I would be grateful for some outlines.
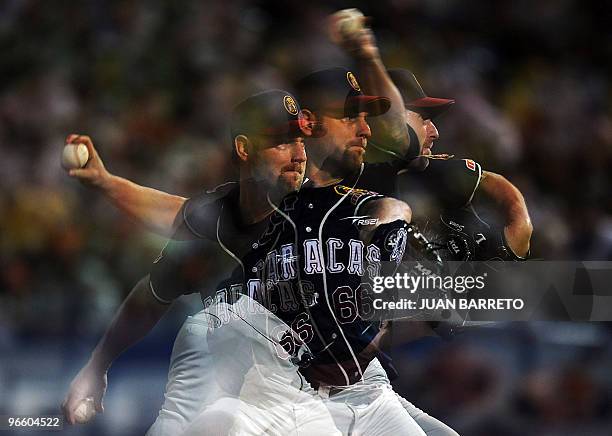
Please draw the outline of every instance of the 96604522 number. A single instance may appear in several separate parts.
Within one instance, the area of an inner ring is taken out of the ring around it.
[[[34,430],[38,429],[51,430],[61,430],[63,427],[63,416],[59,415],[47,415],[43,416],[39,415],[2,415],[0,418],[0,430],[30,429]]]

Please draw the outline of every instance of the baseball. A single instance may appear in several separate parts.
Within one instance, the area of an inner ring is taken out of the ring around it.
[[[360,10],[352,8],[353,9],[345,9],[337,12],[333,15],[336,19],[336,28],[337,36],[343,39],[347,39],[361,31],[364,27],[364,15]]]
[[[61,163],[64,168],[68,170],[70,169],[81,168],[85,166],[89,158],[89,154],[87,146],[81,143],[79,144],[67,144],[63,149]]]
[[[86,423],[92,419],[95,416],[96,412],[94,404],[94,399],[91,397],[87,397],[79,402],[74,412],[74,415],[77,423],[82,424]]]

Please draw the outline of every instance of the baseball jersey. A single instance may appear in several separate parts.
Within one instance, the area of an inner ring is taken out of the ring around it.
[[[400,176],[400,183],[405,185],[404,191],[409,195],[410,191],[422,189],[424,193],[433,197],[441,210],[447,211],[464,207],[470,204],[479,185],[482,177],[482,168],[478,163],[470,159],[459,159],[439,160],[429,159],[429,165],[422,171],[408,171]]]
[[[345,183],[354,185],[359,188],[373,190],[385,195],[402,199],[413,208],[413,220],[423,230],[427,230],[426,235],[430,240],[440,235],[430,233],[430,228],[438,226],[439,218],[445,211],[460,209],[470,204],[482,177],[482,170],[480,165],[473,160],[465,159],[456,159],[444,160],[428,159],[428,165],[423,169],[417,165],[412,165],[408,162],[400,160],[378,163],[365,163],[362,171],[348,178]],[[379,334],[387,336],[387,345],[380,348],[378,356],[390,379],[394,379],[399,375],[392,363],[392,352],[390,346],[393,322],[387,322]],[[433,208],[422,208],[428,210],[420,210],[421,198],[434,202]],[[433,227],[430,220],[435,222]]]
[[[286,197],[273,223],[280,234],[273,237],[274,232],[269,232],[259,241],[258,246],[243,259],[249,296],[260,295],[269,300],[263,304],[291,326],[293,331],[277,338],[290,354],[305,344],[312,355],[312,360],[302,371],[313,385],[321,383],[340,385],[351,384],[360,378],[370,360],[378,354],[377,342],[382,339],[378,324],[368,320],[367,301],[373,295],[369,281],[380,273],[381,254],[385,254],[385,247],[372,243],[367,244],[360,240],[360,226],[368,221],[360,211],[365,202],[383,197],[374,192],[340,184],[314,189],[307,182],[299,193]],[[397,234],[403,230],[398,225]],[[280,264],[274,261],[280,257]]]
[[[398,197],[398,191],[402,190],[402,198],[407,200],[408,204],[412,204],[410,200],[415,193],[421,192],[434,200],[441,210],[447,210],[460,208],[470,203],[479,184],[482,174],[482,167],[474,161],[469,159],[456,159],[444,160],[428,159],[428,164],[424,170],[414,169],[410,164],[399,160],[387,163],[365,164],[364,169],[357,182],[357,187],[378,192],[386,196]],[[356,176],[353,176],[348,182],[354,181]]]
[[[435,198],[440,210],[458,209],[470,203],[481,179],[482,171],[481,166],[472,160],[466,159],[438,160],[429,159],[429,163],[423,171],[412,170],[405,162],[397,160],[392,162],[372,164],[364,163],[360,171],[341,182],[346,186],[354,186],[358,189],[364,189],[387,196],[398,197],[398,184],[404,187],[401,197],[413,206],[416,202],[410,201],[420,192],[427,196]],[[231,247],[230,251],[238,253],[238,258],[249,249],[252,244],[251,239],[267,225],[265,221],[246,227],[239,221],[240,215],[237,201],[238,195],[238,182],[230,182],[187,200],[178,217],[178,229],[173,239],[199,239],[200,251],[205,246],[214,253],[222,255],[210,255],[205,258],[210,261],[227,260],[225,250],[217,245],[217,225],[219,221],[224,224],[219,228],[224,232],[223,239]],[[176,280],[191,281],[191,286],[204,286],[200,283],[196,285],[195,264],[204,262],[194,260],[190,262],[192,275],[179,274]],[[180,284],[165,292],[156,289],[161,301],[168,302],[177,296],[171,290],[183,288],[187,283]],[[165,250],[198,252],[192,244],[173,244]],[[201,271],[209,271],[211,262],[207,262],[208,266],[202,265]],[[177,257],[187,257],[187,252]],[[216,270],[225,270],[218,266]]]
[[[242,222],[239,207],[239,183],[229,182],[211,191],[207,191],[186,201],[176,219],[177,230],[154,262],[150,274],[150,288],[155,298],[162,303],[168,304],[183,294],[200,293],[203,301],[209,303],[219,282],[227,279],[236,267],[236,261],[227,250],[240,256],[251,249],[252,241],[267,228],[268,219],[248,225]]]
[[[199,239],[188,243],[173,241],[166,247],[163,261],[157,263],[151,274],[151,289],[160,301],[168,302],[184,293],[200,292],[206,308],[214,301],[231,302],[240,294],[246,294],[271,310],[294,329],[276,338],[284,345],[281,354],[288,358],[297,353],[302,343],[306,344],[316,359],[304,372],[315,374],[313,378],[326,380],[328,384],[348,384],[358,379],[368,361],[380,350],[363,354],[368,346],[380,339],[381,332],[376,324],[364,321],[357,312],[357,307],[365,307],[360,300],[367,292],[367,283],[362,283],[365,270],[371,275],[377,273],[381,247],[372,246],[364,247],[358,236],[358,229],[352,221],[359,217],[359,207],[368,200],[382,197],[371,188],[394,194],[397,188],[398,174],[404,163],[363,164],[360,172],[348,178],[341,184],[325,188],[304,187],[300,193],[287,196],[271,219],[246,228],[238,221],[237,186],[228,183],[215,191],[189,199],[182,210],[183,231],[215,243],[241,267],[234,270],[231,278],[222,282],[214,292],[202,283],[205,269],[197,266],[212,257],[203,250],[204,243]],[[449,206],[469,202],[479,180],[480,167],[474,163],[474,176],[463,169],[471,170],[464,161],[432,161],[427,170],[414,176],[436,181],[438,186],[443,175],[448,181],[453,173],[464,179],[465,183],[454,183],[453,192],[443,197]],[[173,273],[178,267],[192,273]]]
[[[213,294],[200,286],[198,276],[176,279],[177,274],[184,277],[183,266],[208,257],[200,241],[170,241],[151,272],[151,289],[160,301],[168,302],[184,293],[201,292],[205,307],[210,307],[213,302],[234,302],[245,294],[276,315],[291,328],[284,331],[262,332],[266,339],[279,343],[278,358],[294,360],[306,368],[302,371],[315,385],[319,383],[346,385],[359,380],[372,358],[376,357],[381,334],[377,322],[367,320],[370,313],[363,313],[363,308],[372,308],[366,303],[372,294],[368,281],[380,273],[382,248],[373,243],[366,244],[360,240],[360,208],[368,201],[383,197],[377,193],[339,184],[322,188],[314,188],[307,183],[299,192],[286,196],[266,222],[265,230],[260,224],[244,231],[223,212],[230,209],[231,195],[200,206],[190,204],[184,209],[214,211],[203,219],[188,218],[185,223],[193,233],[211,239],[213,227],[218,244],[237,265],[229,279],[221,282]],[[216,314],[222,322],[229,319],[230,313]],[[403,229],[399,224],[396,231],[399,235]],[[400,259],[404,248],[400,242],[402,253],[395,253]]]

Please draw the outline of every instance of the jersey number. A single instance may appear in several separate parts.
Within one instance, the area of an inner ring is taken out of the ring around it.
[[[292,356],[296,355],[300,345],[309,343],[312,339],[314,334],[308,313],[304,312],[298,315],[291,324],[291,328],[283,331],[278,343],[281,347],[276,347],[277,354],[281,359],[286,360]]]
[[[345,324],[354,322],[358,316],[364,320],[370,320],[374,312],[372,301],[372,288],[370,284],[366,283],[362,283],[354,290],[348,286],[339,286],[332,294],[333,305],[337,308],[336,315],[340,324]]]

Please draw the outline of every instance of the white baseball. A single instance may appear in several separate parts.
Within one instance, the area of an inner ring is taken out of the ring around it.
[[[339,11],[334,14],[338,19],[337,24],[338,32],[342,38],[349,38],[364,29],[364,15],[360,10],[352,8],[353,9],[346,9]]]
[[[95,415],[96,413],[94,402],[94,399],[91,397],[87,397],[79,402],[74,412],[75,419],[77,423],[82,424],[89,422]]]
[[[68,170],[70,169],[81,168],[85,166],[89,158],[89,154],[87,146],[81,143],[79,144],[67,144],[63,149],[61,160],[61,163],[64,168]]]

